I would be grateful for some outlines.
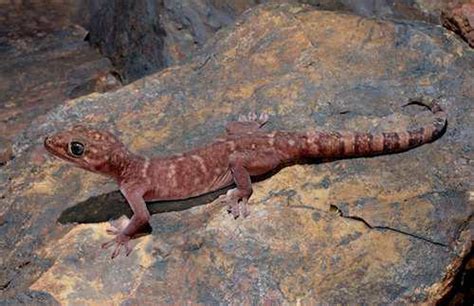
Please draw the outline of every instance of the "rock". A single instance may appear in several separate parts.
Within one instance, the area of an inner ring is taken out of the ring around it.
[[[110,59],[125,82],[130,82],[150,73],[165,67],[166,63],[163,54],[165,32],[164,31],[160,21],[160,16],[157,5],[157,1],[142,0],[128,2],[120,1],[110,1],[103,4],[91,20],[90,29],[88,40],[91,44],[99,48],[102,53]]]
[[[70,9],[73,19],[90,31],[88,38],[91,43],[99,48],[104,55],[110,58],[122,80],[127,83],[172,65],[182,63],[186,60],[220,29],[233,23],[237,16],[259,3],[268,2],[283,2],[276,0],[265,1],[243,0],[227,0],[218,2],[198,0],[140,0],[127,4],[117,1],[99,1],[91,3],[87,1],[78,1],[70,3]],[[392,18],[410,20],[420,20],[440,24],[440,12],[447,7],[446,1],[418,1],[415,6],[412,0],[393,1],[307,0],[294,1],[308,3],[319,9],[348,12],[365,17]]]
[[[93,92],[96,88],[102,76],[109,75],[112,68],[110,61],[103,57],[83,40],[86,32],[83,28],[69,21],[61,6],[45,3],[39,3],[33,4],[28,2],[17,6],[10,4],[0,4],[0,56],[2,60],[0,64],[0,135],[8,139],[12,139],[30,124],[35,119],[66,100]]]
[[[474,3],[466,3],[464,4],[460,4],[450,10],[444,11],[442,15],[443,25],[449,29],[460,35],[471,47],[474,47]]]
[[[375,1],[367,0],[360,0],[356,1],[346,0],[308,0],[299,2],[308,3],[320,9],[326,10],[350,12],[350,13],[365,17],[372,17],[398,19],[411,20],[420,20],[433,23],[439,23],[439,15],[441,8],[445,7],[446,4],[444,0],[417,0],[419,1],[407,0],[392,1],[382,0]]]
[[[0,170],[0,213],[5,221],[0,226],[0,286],[5,299],[14,301],[26,296],[66,304],[106,303],[159,304],[264,304],[344,304],[356,302],[368,304],[435,303],[448,295],[471,247],[473,171],[471,162],[473,137],[472,108],[474,75],[467,68],[474,64],[473,53],[449,31],[429,24],[373,20],[332,12],[314,10],[306,5],[262,5],[243,14],[233,26],[220,31],[186,64],[168,68],[112,92],[91,95],[71,100],[39,119],[17,139],[14,145],[17,157]],[[212,201],[217,195],[170,203],[151,203],[153,233],[134,241],[135,249],[130,256],[110,261],[110,253],[100,249],[100,244],[111,238],[105,235],[108,220],[130,212],[113,182],[104,177],[75,168],[49,156],[44,164],[30,162],[45,135],[81,123],[109,129],[118,135],[132,150],[146,154],[166,154],[183,151],[210,141],[224,130],[225,123],[251,111],[270,113],[271,118],[267,128],[294,130],[318,128],[366,131],[401,130],[431,121],[430,113],[416,107],[402,108],[408,99],[420,95],[438,97],[449,116],[449,126],[443,138],[402,154],[290,166],[254,185],[250,217],[233,221],[224,208]]]
[[[0,166],[4,165],[5,164],[10,160],[13,158],[13,153],[12,146],[11,142],[1,137],[0,138]]]
[[[199,0],[168,0],[164,1],[150,0],[140,0],[128,3],[117,1],[92,1],[82,0],[69,2],[49,4],[50,11],[61,13],[46,17],[43,15],[35,16],[36,26],[45,24],[54,25],[59,19],[64,23],[75,23],[88,30],[87,39],[112,61],[120,80],[127,83],[160,70],[168,66],[180,63],[187,59],[220,29],[233,23],[239,14],[261,2],[282,2],[277,0],[265,1],[246,0],[242,1],[229,0],[214,2]],[[339,0],[335,1],[317,0],[293,1],[308,3],[320,9],[350,12],[361,16],[417,20],[439,23],[439,14],[449,6],[445,1],[418,1],[415,6],[412,0],[394,1],[357,1]],[[17,9],[24,11],[33,4],[18,5]],[[35,34],[44,37],[45,31],[41,30]],[[35,4],[36,11],[42,6]]]
[[[199,0],[187,0],[183,1],[169,0],[162,1],[152,0],[137,0],[132,2],[114,1],[101,2],[95,5],[87,6],[88,10],[82,6],[78,7],[77,15],[91,16],[79,22],[88,28],[90,32],[88,38],[91,43],[100,49],[101,53],[110,58],[124,82],[128,83],[186,59],[209,39],[218,30],[225,26],[230,25],[239,14],[246,9],[256,4],[254,0],[240,1],[229,0],[214,2]]]

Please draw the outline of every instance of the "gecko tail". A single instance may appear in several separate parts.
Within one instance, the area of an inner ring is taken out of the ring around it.
[[[435,100],[430,103],[426,103],[420,100],[413,100],[403,106],[416,104],[421,105],[429,109],[434,116],[432,123],[417,129],[397,132],[387,132],[374,134],[368,133],[346,132],[307,132],[305,136],[306,145],[303,150],[303,155],[307,157],[313,157],[334,158],[372,156],[376,155],[403,152],[426,143],[432,142],[442,136],[446,129],[447,125],[447,115]]]

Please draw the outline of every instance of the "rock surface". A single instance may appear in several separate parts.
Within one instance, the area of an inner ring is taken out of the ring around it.
[[[233,23],[236,17],[246,10],[260,3],[295,2],[302,2],[310,4],[318,9],[349,12],[365,17],[390,18],[404,20],[419,20],[441,24],[440,16],[443,11],[450,11],[450,5],[461,4],[467,0],[444,1],[422,0],[380,1],[364,0],[355,1],[347,0],[266,0],[262,1],[248,0],[227,0],[217,1],[195,0],[138,0],[128,3],[121,1],[94,1],[82,0],[69,3],[72,19],[90,31],[88,38],[91,43],[99,48],[113,63],[122,80],[127,83],[172,65],[182,63],[186,60],[220,29]]]
[[[118,1],[88,0],[55,2],[35,1],[0,1],[0,53],[5,60],[0,65],[0,135],[12,139],[33,120],[64,100],[93,92],[103,92],[120,87],[122,81],[127,83],[171,65],[184,62],[220,29],[231,24],[240,13],[264,1],[244,0],[209,1],[199,0],[176,1],[140,0],[128,4]],[[469,5],[466,0],[444,1],[356,1],[297,0],[293,2],[306,2],[320,9],[350,12],[362,16],[426,21],[440,24],[439,15],[444,12],[444,24],[470,42],[473,27],[469,24]],[[103,57],[93,50],[82,40],[86,38],[101,50],[102,54],[111,60],[114,67]],[[463,5],[460,9],[452,9],[452,5]],[[283,2],[277,0],[267,2]]]
[[[231,24],[240,13],[258,3],[258,1],[250,0],[231,0],[217,1],[195,0],[166,0],[162,1],[152,0],[137,0],[132,2],[114,1],[103,1],[90,6],[83,5],[77,7],[76,15],[91,16],[82,21],[75,18],[89,30],[88,40],[100,49],[101,53],[110,58],[124,82],[128,83],[174,64],[184,61],[199,48],[220,29]]]
[[[110,61],[101,55],[84,41],[86,31],[68,20],[67,15],[62,14],[62,8],[51,4],[24,4],[16,6],[11,3],[5,4],[0,1],[0,73],[0,135],[5,138],[12,139],[30,124],[32,120],[45,113],[65,100],[77,97],[95,91],[105,91],[111,88],[115,88],[119,85],[110,74],[112,67]]]
[[[160,20],[158,1],[142,0],[134,1],[112,1],[104,2],[100,8],[94,15],[90,22],[90,31],[87,39],[92,45],[97,47],[106,57],[110,59],[116,68],[124,82],[128,83],[143,76],[164,68],[167,64],[163,53],[164,49],[164,39],[166,35]]]
[[[272,5],[259,7],[244,14],[235,25],[218,33],[191,62],[164,70],[111,93],[95,94],[69,101],[38,120],[15,143],[17,158],[0,171],[0,289],[5,302],[54,303],[66,304],[107,303],[155,304],[197,302],[205,304],[230,303],[406,303],[437,302],[448,294],[465,256],[470,251],[472,238],[473,178],[472,166],[474,77],[466,67],[474,67],[474,55],[451,32],[422,23],[378,21],[344,14],[318,11],[300,5]],[[74,168],[46,155],[40,148],[45,135],[80,122],[113,130],[133,150],[147,154],[165,154],[184,150],[211,140],[222,131],[226,122],[250,111],[267,112],[272,116],[268,128],[293,130],[317,128],[367,131],[402,130],[411,125],[430,121],[430,114],[416,108],[401,109],[407,99],[419,95],[438,96],[449,114],[449,126],[445,136],[434,142],[403,154],[291,166],[254,185],[250,216],[243,220],[232,220],[222,207],[211,201],[216,195],[174,203],[151,203],[153,233],[136,240],[135,252],[113,261],[98,247],[110,237],[105,236],[106,221],[129,212],[113,183],[106,178]]]
[[[0,137],[0,166],[5,164],[10,160],[13,158],[13,151],[11,142],[6,139],[2,137]]]
[[[474,47],[474,3],[464,3],[466,4],[459,5],[455,7],[450,10],[446,10],[442,15],[443,21],[443,25],[449,29],[457,33],[472,47]]]

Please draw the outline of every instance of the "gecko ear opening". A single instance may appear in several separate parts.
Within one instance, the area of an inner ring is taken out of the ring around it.
[[[69,153],[74,157],[80,157],[83,155],[84,155],[85,150],[85,146],[81,142],[75,141],[73,141],[69,143],[68,148]]]

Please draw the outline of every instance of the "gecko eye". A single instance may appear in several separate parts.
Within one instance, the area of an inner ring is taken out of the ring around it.
[[[68,147],[70,154],[71,154],[76,157],[79,157],[83,155],[85,150],[84,151],[84,146],[82,143],[75,141],[73,141],[69,143],[69,147]]]

